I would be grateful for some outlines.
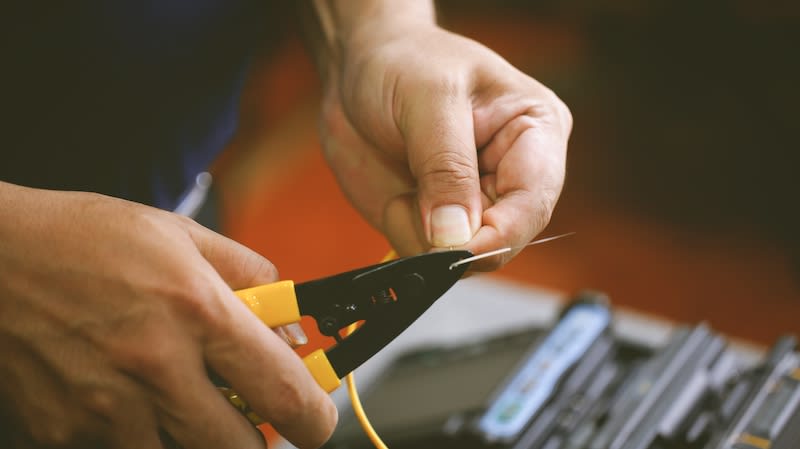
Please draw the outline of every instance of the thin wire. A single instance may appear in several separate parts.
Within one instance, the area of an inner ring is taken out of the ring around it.
[[[515,249],[521,249],[526,247],[551,241],[576,234],[574,232],[566,233],[540,239],[521,246],[513,247],[506,247],[486,252],[460,260],[450,265],[448,269],[452,269],[461,265],[492,256],[509,252]]]
[[[345,378],[350,398],[354,413],[363,430],[374,446],[378,449],[388,449],[387,445],[384,443],[371,424],[362,406],[355,382],[354,374],[351,371]],[[491,256],[508,252],[512,250],[547,242],[574,234],[573,232],[540,239],[519,247],[508,247],[483,253],[475,256],[463,259],[450,265],[450,269],[469,262]],[[397,258],[397,255],[393,249],[383,258],[382,263]],[[358,327],[357,323],[353,323],[346,328],[346,336],[352,334]]]
[[[374,429],[365,413],[359,397],[353,373],[351,371],[345,378],[354,413],[362,428],[366,435],[377,449],[389,449]],[[397,258],[397,254],[392,250],[383,258],[382,262],[384,262]],[[346,332],[348,336],[357,329],[358,325],[354,323],[347,327]]]

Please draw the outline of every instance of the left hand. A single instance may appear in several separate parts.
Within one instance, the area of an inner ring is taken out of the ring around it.
[[[407,24],[393,28],[378,24],[365,26],[344,45],[339,67],[328,74],[323,105],[322,136],[325,155],[347,197],[372,225],[384,233],[401,256],[436,248],[463,247],[477,253],[509,246],[518,248],[532,240],[548,223],[564,183],[567,142],[573,124],[569,110],[551,90],[521,72],[486,47],[431,24]],[[517,251],[483,260],[471,267],[476,270],[493,270],[506,263]]]

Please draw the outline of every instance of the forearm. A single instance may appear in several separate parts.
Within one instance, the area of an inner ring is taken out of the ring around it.
[[[341,67],[342,60],[347,53],[381,39],[382,35],[390,35],[396,32],[401,32],[407,26],[419,24],[435,24],[435,9],[432,0],[311,0],[304,6],[303,17],[303,30],[323,82],[328,79],[330,74]]]

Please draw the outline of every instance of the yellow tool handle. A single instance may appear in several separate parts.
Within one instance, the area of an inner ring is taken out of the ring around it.
[[[300,315],[294,288],[294,281],[286,280],[236,291],[235,293],[265,325],[271,328],[282,326],[300,321]]]
[[[272,328],[281,326],[301,321],[293,281],[286,280],[236,291],[235,293],[265,325]],[[302,359],[304,363],[317,382],[325,391],[330,392],[339,387],[341,383],[323,350],[318,349]]]
[[[304,363],[316,381],[325,391],[329,393],[335,390],[341,385],[341,381],[331,365],[323,349],[317,349],[302,359]]]

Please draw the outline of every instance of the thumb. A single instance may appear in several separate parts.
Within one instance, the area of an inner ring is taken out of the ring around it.
[[[201,254],[210,264],[231,289],[235,290],[260,285],[277,281],[279,278],[277,270],[271,262],[259,254],[239,243],[193,222],[189,232],[197,248]]]
[[[270,283],[279,280],[278,272],[272,263],[264,257],[235,241],[214,232],[200,225],[190,227],[190,233],[200,253],[209,263],[232,290],[242,289]],[[274,329],[277,334],[293,348],[307,343],[308,339],[299,323],[291,323]]]
[[[426,96],[414,98],[401,126],[407,148],[410,170],[417,182],[421,217],[428,241],[434,247],[460,246],[468,243],[481,225],[481,202],[478,166],[474,135],[471,103],[466,95],[443,94],[439,91],[426,92],[422,89],[419,93]]]

